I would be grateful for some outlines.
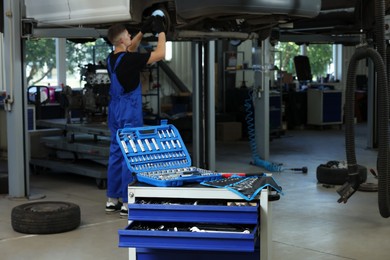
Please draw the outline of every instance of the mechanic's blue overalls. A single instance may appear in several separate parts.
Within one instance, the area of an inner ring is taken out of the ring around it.
[[[116,134],[118,129],[124,128],[125,124],[129,124],[133,127],[143,126],[142,107],[142,91],[141,84],[140,82],[136,89],[128,93],[124,93],[124,89],[117,78],[116,71],[117,67],[125,53],[119,54],[119,56],[112,70],[109,56],[107,60],[108,71],[110,72],[110,77],[111,83],[109,92],[110,96],[110,101],[108,109],[108,124],[111,134],[110,152],[108,164],[107,181],[107,196],[111,198],[122,198],[123,202],[127,202],[127,184],[132,181],[132,176],[127,166],[116,138]]]

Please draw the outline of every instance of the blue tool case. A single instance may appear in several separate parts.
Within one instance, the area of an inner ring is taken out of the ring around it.
[[[157,186],[182,186],[184,183],[209,181],[222,178],[221,174],[212,171],[191,166],[191,159],[189,154],[177,128],[166,120],[161,120],[161,124],[156,126],[132,127],[127,125],[122,129],[118,129],[116,137],[128,167],[131,172],[136,174],[138,181]]]

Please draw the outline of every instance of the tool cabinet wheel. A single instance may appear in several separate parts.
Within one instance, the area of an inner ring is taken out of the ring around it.
[[[74,203],[55,201],[46,201],[42,202],[36,202],[23,204],[13,208],[11,214],[11,222],[14,230],[21,233],[32,234],[50,234],[66,232],[77,228],[80,224],[80,207]]]
[[[342,185],[347,181],[348,177],[348,169],[344,168],[332,168],[322,164],[317,167],[317,171],[316,173],[318,182],[320,183],[327,184],[338,185]],[[367,168],[363,166],[359,165],[358,166],[358,171],[360,182],[361,183],[365,182],[367,179]]]

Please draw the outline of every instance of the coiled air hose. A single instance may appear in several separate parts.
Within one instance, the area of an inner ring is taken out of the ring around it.
[[[248,92],[248,96],[244,103],[246,114],[245,118],[247,125],[249,142],[250,144],[252,155],[252,163],[257,166],[262,167],[267,170],[273,172],[280,172],[283,170],[281,165],[279,164],[274,163],[261,159],[259,155],[258,155],[256,142],[255,138],[254,119],[253,114],[254,116],[254,110],[252,98],[253,96],[253,91],[251,88]]]

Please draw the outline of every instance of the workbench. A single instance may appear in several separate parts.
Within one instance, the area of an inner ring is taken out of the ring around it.
[[[197,184],[193,186],[173,187],[135,186],[128,186],[129,211],[128,220],[129,227],[118,231],[119,237],[119,247],[129,248],[129,260],[196,260],[200,259],[206,260],[267,259],[271,259],[272,235],[271,229],[272,211],[269,199],[270,189],[265,187],[253,201],[239,205],[218,204],[219,201],[238,203],[242,203],[242,197],[224,188],[211,188]],[[166,223],[160,226],[184,223],[196,226],[206,223],[235,224],[254,227],[250,233],[241,233],[212,231],[207,232],[163,231],[150,229],[140,230],[133,229],[137,224],[146,226],[153,223]],[[177,205],[176,200],[184,201]],[[197,203],[206,200],[205,204]],[[194,204],[192,200],[197,200]],[[173,201],[172,205],[168,201]]]

